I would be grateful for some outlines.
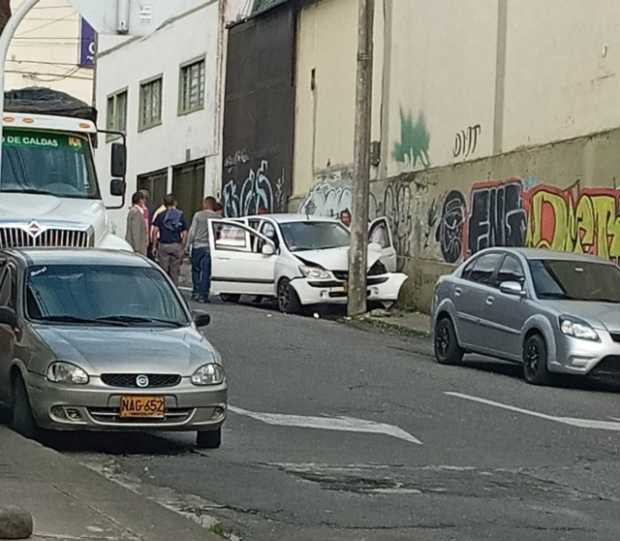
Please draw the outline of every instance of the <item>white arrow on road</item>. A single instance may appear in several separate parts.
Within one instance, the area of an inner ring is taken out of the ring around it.
[[[362,433],[383,434],[415,444],[422,445],[420,440],[397,426],[344,416],[334,417],[303,416],[284,414],[255,412],[232,406],[228,406],[228,410],[236,414],[254,419],[272,425],[305,428]]]
[[[612,431],[620,431],[620,422],[578,418],[554,416],[505,404],[486,399],[464,394],[456,392],[445,392],[446,395],[455,397],[499,408],[563,424],[580,428],[594,429]]]

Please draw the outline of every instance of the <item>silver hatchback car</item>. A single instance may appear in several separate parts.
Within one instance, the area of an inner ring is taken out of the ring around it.
[[[155,264],[135,254],[98,250],[26,249],[0,251],[0,401],[11,408],[13,428],[28,437],[36,437],[41,430],[96,430],[100,431],[137,430],[178,430],[198,432],[198,446],[208,448],[219,447],[227,403],[227,384],[220,355],[197,329],[210,323],[206,313],[191,314],[184,300],[168,278]]]
[[[464,353],[479,353],[523,364],[525,380],[534,384],[546,384],[551,382],[553,374],[563,373],[615,380],[620,376],[620,269],[611,262],[590,256],[542,250],[514,248],[492,248],[477,253],[452,273],[439,279],[435,289],[432,312],[434,353],[438,362],[448,364],[460,363]]]

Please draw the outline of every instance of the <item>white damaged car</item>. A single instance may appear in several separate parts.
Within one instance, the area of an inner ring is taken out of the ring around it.
[[[237,219],[210,220],[210,245],[212,261],[211,293],[219,295],[225,301],[236,302],[242,294],[263,297],[276,297],[281,312],[298,313],[305,306],[321,304],[345,304],[347,300],[348,256],[350,241],[350,231],[335,219],[292,214],[269,214]],[[370,223],[368,259],[368,302],[390,305],[396,301],[407,276],[396,272],[396,253],[387,219],[380,218]]]

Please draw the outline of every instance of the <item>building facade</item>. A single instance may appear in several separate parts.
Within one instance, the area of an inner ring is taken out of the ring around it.
[[[190,217],[199,208],[203,196],[218,193],[220,184],[221,145],[220,98],[221,72],[220,4],[216,1],[209,1],[168,21],[152,34],[143,38],[131,39],[98,54],[97,93],[101,127],[126,132],[128,151],[127,191],[129,196],[138,189],[149,190],[153,204],[160,205],[165,193],[174,193],[182,210]],[[101,171],[105,171],[109,163],[110,143],[114,138],[109,136],[97,151],[97,160]],[[124,234],[126,209],[112,213],[114,225],[120,234]]]
[[[40,0],[18,27],[8,52],[5,73],[5,89],[10,90],[33,86],[50,87],[67,93],[87,103],[93,103],[93,75],[94,55],[92,35],[84,33],[80,18],[69,0]],[[19,1],[13,0],[11,4],[14,10]]]

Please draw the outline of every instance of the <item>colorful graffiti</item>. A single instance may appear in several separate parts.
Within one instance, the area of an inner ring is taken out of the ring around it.
[[[539,186],[529,193],[529,219],[526,245],[539,248],[546,248],[583,254],[590,254],[613,259],[620,258],[620,190],[605,188],[593,188],[560,190],[549,186]]]
[[[429,153],[430,143],[430,134],[427,128],[424,114],[420,113],[414,122],[412,112],[406,113],[401,108],[400,113],[400,129],[401,127],[400,141],[394,144],[392,155],[395,161],[401,163],[405,171],[412,171],[418,167],[429,168],[431,164]]]
[[[532,181],[530,176],[527,182],[519,178],[473,183],[468,199],[462,192],[453,190],[446,195],[435,237],[444,260],[449,263],[454,263],[485,248],[500,246],[531,247],[594,255],[620,261],[620,189],[594,187],[581,189],[578,184],[565,189]]]

